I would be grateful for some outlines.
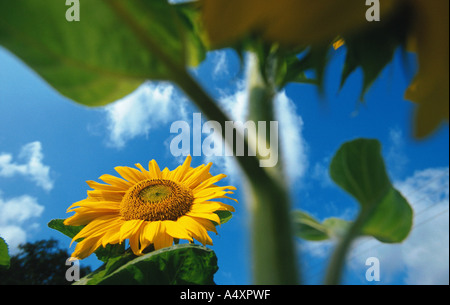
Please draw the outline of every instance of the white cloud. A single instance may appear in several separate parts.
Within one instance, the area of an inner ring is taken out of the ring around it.
[[[352,254],[355,258],[352,262],[353,267],[364,266],[365,259],[370,256],[379,257],[381,270],[384,274],[384,281],[388,281],[403,272],[407,273],[404,279],[406,284],[449,284],[449,218],[448,214],[449,204],[449,172],[448,168],[434,168],[418,171],[412,176],[404,180],[395,183],[396,188],[408,199],[415,213],[413,230],[403,243],[394,245],[382,244],[374,240],[361,241],[356,245]]]
[[[287,95],[284,90],[276,95],[274,103],[275,107],[275,118],[279,124],[279,130],[280,148],[284,164],[284,168],[289,181],[292,183],[298,182],[305,173],[308,166],[307,149],[307,144],[302,135],[303,123],[301,116],[297,114],[297,110],[295,104]],[[224,112],[234,121],[246,122],[248,114],[248,92],[245,79],[236,83],[236,90],[231,94],[222,93],[222,97],[219,100],[220,105]],[[234,179],[238,180],[241,175],[238,165],[234,157],[207,157],[206,161],[214,162],[223,168],[226,173]],[[252,60],[250,55],[248,62]],[[248,66],[246,76],[248,76]]]
[[[403,133],[399,128],[392,128],[389,132],[389,145],[388,150],[386,154],[386,159],[387,167],[389,170],[391,175],[395,176],[400,175],[405,169],[408,162],[408,158],[404,152],[405,141]]]
[[[25,243],[27,241],[28,233],[34,231],[38,225],[37,223],[33,222],[33,218],[40,217],[45,208],[41,205],[39,205],[36,198],[26,195],[9,199],[3,199],[0,192],[0,236],[5,239],[9,247],[11,254],[15,254],[18,249],[18,245]]]
[[[313,167],[312,170],[311,174],[311,178],[318,181],[321,187],[325,188],[334,185],[331,178],[329,174],[329,169],[330,159],[331,158],[327,157],[320,162],[316,162]]]
[[[394,183],[395,187],[406,197],[414,211],[413,229],[408,237],[402,244],[384,244],[372,238],[361,238],[357,240],[348,255],[347,265],[353,270],[353,274],[360,275],[361,282],[365,282],[366,259],[370,257],[377,257],[380,262],[381,284],[396,283],[400,276],[406,284],[449,284],[449,167],[445,168],[431,168],[415,172],[411,177]],[[301,252],[309,257],[322,260],[331,257],[334,242],[301,242]],[[323,276],[320,265],[316,264],[311,268],[306,268],[305,272],[310,276],[316,276],[315,280],[320,280]],[[327,264],[328,260],[323,263]]]
[[[275,105],[276,118],[279,122],[279,133],[281,144],[281,150],[284,162],[284,168],[290,182],[293,183],[297,181],[303,177],[308,167],[308,159],[307,154],[308,148],[307,144],[302,135],[303,126],[304,124],[301,116],[297,114],[297,110],[293,101],[286,95],[285,91],[282,91],[276,96]]]
[[[228,70],[228,65],[226,51],[223,50],[214,52],[214,58],[213,62],[214,66],[213,75],[215,78],[228,75],[229,71]]]
[[[18,159],[24,163],[18,163],[13,161],[13,155],[6,153],[0,153],[0,177],[12,177],[17,175],[21,175],[34,182],[39,186],[48,191],[52,189],[54,183],[50,177],[50,167],[42,163],[44,156],[42,152],[42,144],[37,141],[26,144],[22,147],[18,157]]]
[[[175,120],[186,118],[186,99],[178,94],[174,86],[168,83],[164,83],[160,82],[156,83],[146,82],[134,92],[122,99],[104,108],[107,116],[110,144],[115,147],[120,148],[124,147],[127,141],[139,136],[147,136],[151,129]]]

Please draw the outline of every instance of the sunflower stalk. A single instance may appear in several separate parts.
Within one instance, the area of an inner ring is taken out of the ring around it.
[[[290,206],[289,193],[284,180],[282,163],[280,159],[275,166],[262,168],[268,174],[264,177],[256,175],[249,177],[248,185],[251,191],[248,199],[252,218],[252,232],[254,271],[254,278],[255,284],[298,284],[297,263],[289,213]],[[256,137],[257,141],[256,154],[261,160],[265,157],[259,149],[262,143],[264,148],[269,148],[269,154],[278,153],[279,141],[277,136],[277,148],[269,147],[271,134],[269,129],[270,123],[275,121],[274,104],[276,94],[275,77],[277,61],[275,56],[270,56],[265,60],[266,77],[263,77],[257,55],[250,53],[248,67],[248,80],[247,88],[249,95],[249,110],[248,119],[254,122],[258,129],[258,134],[249,134],[249,138]],[[266,130],[261,134],[260,122],[265,122]],[[256,141],[248,141],[252,144]]]

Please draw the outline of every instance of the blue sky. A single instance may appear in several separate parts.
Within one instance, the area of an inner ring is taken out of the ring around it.
[[[349,79],[343,89],[339,91],[340,73],[346,52],[343,47],[337,51],[327,70],[325,96],[321,97],[314,86],[295,84],[288,85],[277,97],[277,111],[281,138],[294,207],[306,210],[320,220],[334,216],[351,220],[357,213],[357,203],[333,184],[327,173],[329,161],[342,143],[360,137],[380,139],[391,179],[399,190],[408,198],[416,213],[414,228],[407,241],[399,245],[384,245],[372,240],[358,240],[350,254],[343,282],[347,284],[373,284],[365,280],[365,262],[368,257],[380,258],[381,284],[448,284],[449,280],[449,168],[448,126],[444,126],[428,139],[419,142],[412,137],[413,104],[403,99],[403,94],[415,72],[414,57],[408,57],[406,69],[402,53],[388,66],[366,95],[364,104],[359,102],[362,75],[358,70]],[[175,168],[183,159],[171,155],[169,146],[174,134],[169,133],[171,124],[178,120],[192,121],[192,114],[199,111],[174,87],[167,83],[146,83],[135,92],[109,106],[100,108],[85,108],[60,95],[6,50],[0,48],[0,154],[0,235],[6,239],[13,253],[19,243],[53,237],[59,240],[62,247],[69,247],[70,240],[46,226],[52,218],[67,218],[65,210],[72,203],[86,197],[86,180],[95,180],[104,173],[115,174],[114,166],[132,166],[136,163],[146,164],[153,158],[163,167]],[[212,172],[229,174],[223,183],[237,185],[236,197],[240,200],[232,220],[218,229],[220,235],[212,236],[220,268],[215,277],[217,284],[251,284],[251,265],[248,215],[239,171],[231,157],[194,157],[194,165],[213,161]],[[237,57],[232,51],[223,50],[208,54],[207,61],[191,72],[215,98],[234,120],[245,120],[245,69],[240,70]],[[333,247],[333,242],[311,243],[297,240],[304,281],[309,284],[320,283],[326,261]],[[81,263],[96,267],[100,264],[92,256]]]

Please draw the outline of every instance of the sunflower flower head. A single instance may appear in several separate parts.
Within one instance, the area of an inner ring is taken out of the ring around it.
[[[148,171],[139,164],[135,164],[138,169],[127,167],[116,167],[115,170],[120,174],[121,178],[110,175],[104,175],[99,178],[104,184],[93,181],[86,181],[93,190],[88,191],[88,197],[71,205],[66,212],[75,212],[74,215],[65,220],[64,224],[85,227],[73,238],[72,242],[80,239],[72,255],[73,258],[81,259],[85,258],[102,246],[109,244],[119,244],[128,238],[130,247],[135,255],[142,255],[147,247],[153,245],[155,250],[173,245],[174,239],[183,239],[192,242],[196,240],[205,245],[212,245],[212,241],[207,232],[211,231],[217,233],[214,223],[220,224],[221,220],[215,212],[220,211],[227,211],[234,212],[234,208],[227,204],[217,201],[217,199],[227,199],[236,200],[227,196],[237,188],[230,186],[218,186],[214,184],[227,176],[223,174],[213,176],[209,173],[212,163],[194,168],[190,166],[192,157],[188,156],[182,165],[171,171],[167,168],[161,171],[155,160],[150,161]]]

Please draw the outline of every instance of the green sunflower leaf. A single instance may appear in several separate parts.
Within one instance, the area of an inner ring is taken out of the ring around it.
[[[4,267],[9,268],[10,264],[10,258],[8,250],[8,246],[3,238],[0,237],[0,267]]]
[[[411,231],[413,220],[413,210],[405,198],[392,185],[386,171],[384,161],[381,154],[381,145],[379,141],[370,139],[358,139],[343,144],[331,161],[330,168],[330,175],[333,181],[357,200],[360,206],[360,210],[356,219],[349,227],[346,233],[340,240],[331,258],[328,270],[325,279],[325,284],[338,284],[342,274],[346,256],[353,241],[360,236],[371,236],[384,243],[399,243],[405,240]]]
[[[361,208],[359,219],[363,219],[359,223],[360,228],[359,234],[372,236],[383,242],[396,243],[403,241],[408,235],[412,226],[413,211],[406,199],[393,187],[386,172],[385,165],[381,153],[381,145],[377,140],[363,139],[359,139],[344,144],[338,151],[331,163],[330,168],[330,176],[338,185],[354,197],[359,203]]]
[[[48,0],[43,3],[32,0],[0,1],[0,44],[20,58],[61,94],[79,103],[89,106],[101,106],[121,98],[133,91],[146,80],[170,80],[179,69],[184,69],[186,65],[195,65],[202,61],[205,56],[205,51],[195,19],[200,18],[195,4],[171,5],[165,0],[137,0],[121,1],[115,0],[105,1],[99,0],[79,1],[79,21],[66,21],[66,11],[74,8],[59,0]]]
[[[155,251],[142,256],[137,257],[130,253],[114,258],[97,270],[76,282],[77,285],[121,285],[125,284],[130,285],[156,285],[214,284],[213,278],[215,273],[218,269],[217,262],[217,258],[214,251],[205,247],[193,244],[181,244]]]
[[[53,219],[48,223],[48,227],[50,228],[58,231],[72,239],[74,237],[82,230],[84,226],[69,226],[64,224],[65,219]]]
[[[229,211],[217,211],[213,213],[217,214],[219,216],[221,224],[223,224],[229,221],[233,216],[231,212]],[[215,226],[219,225],[217,223],[213,222]]]

